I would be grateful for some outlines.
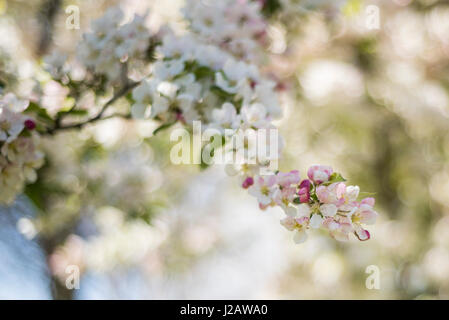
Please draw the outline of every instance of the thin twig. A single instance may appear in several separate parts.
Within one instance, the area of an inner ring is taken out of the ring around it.
[[[106,103],[98,114],[93,118],[90,120],[97,120],[102,117],[102,116],[109,106],[113,104],[114,102],[128,93],[128,92],[139,84],[139,82],[132,82],[130,83],[129,83],[125,86]]]
[[[129,118],[129,115],[121,114],[114,114],[107,117],[103,117],[104,114],[109,107],[119,99],[128,93],[132,89],[136,87],[140,82],[131,82],[126,85],[119,91],[109,100],[104,105],[96,116],[85,121],[84,122],[62,126],[60,121],[57,120],[54,127],[50,129],[43,133],[43,135],[52,135],[56,132],[71,129],[81,128],[88,124],[101,120],[108,119],[114,117],[118,117]]]
[[[123,114],[117,113],[109,116],[98,118],[93,118],[85,122],[80,123],[72,124],[65,126],[60,127],[53,131],[51,134],[57,131],[63,131],[73,129],[79,129],[83,127],[88,124],[98,122],[96,121],[108,120],[106,119],[117,118],[129,119],[131,118],[130,114]]]

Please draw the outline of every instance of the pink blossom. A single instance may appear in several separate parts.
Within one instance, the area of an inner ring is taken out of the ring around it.
[[[255,178],[255,183],[248,189],[250,194],[256,197],[261,205],[265,208],[273,202],[273,197],[277,189],[276,180],[276,176],[272,175],[264,177],[260,176]]]
[[[338,220],[333,218],[329,218],[324,221],[323,225],[329,230],[331,237],[339,241],[345,241],[349,240],[349,234],[353,231],[353,227],[349,220],[350,219],[348,219],[344,217],[339,217]]]
[[[290,231],[294,231],[294,237],[293,239],[296,244],[304,242],[307,238],[307,234],[306,231],[309,227],[310,223],[310,220],[308,216],[298,216],[300,217],[287,216],[287,217],[281,220],[281,225],[283,225],[286,229]]]
[[[321,203],[325,203],[334,204],[338,206],[344,203],[343,195],[344,195],[346,189],[346,185],[343,183],[335,183],[328,186],[324,186],[322,185],[317,187],[316,190],[316,194]]]
[[[280,221],[281,225],[284,226],[287,230],[292,231],[294,230],[297,224],[296,219],[294,217],[288,216],[286,217]]]
[[[300,180],[300,176],[299,171],[295,170],[289,172],[288,173],[280,172],[276,175],[277,181],[278,184],[283,187],[288,187],[294,184],[298,184]]]
[[[353,223],[358,224],[366,224],[370,225],[375,223],[378,215],[379,214],[375,211],[374,211],[373,207],[367,204],[360,204],[359,206],[355,207],[352,211],[351,218]]]
[[[353,207],[358,205],[356,201],[359,193],[359,187],[355,186],[346,186],[344,183],[340,182],[339,183],[335,183],[328,186],[321,185],[316,188],[316,194],[318,198],[321,203],[329,204],[333,204],[337,206],[340,210],[345,211],[351,211]]]
[[[284,187],[284,188],[276,190],[274,195],[273,197],[275,202],[279,205],[284,205],[288,206],[293,200],[295,198],[296,192],[296,188],[292,187]]]

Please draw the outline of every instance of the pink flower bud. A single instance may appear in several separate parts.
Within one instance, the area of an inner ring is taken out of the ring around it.
[[[304,188],[308,188],[306,189],[310,190],[311,181],[307,179],[303,179],[305,180],[302,180],[299,186],[300,189]]]
[[[181,121],[179,122],[184,123],[186,122],[184,117],[182,113],[183,112],[176,112],[176,115],[175,116],[177,121]]]
[[[329,178],[332,174],[333,173],[333,169],[329,166],[318,165],[314,165],[309,168],[307,174],[310,180],[317,184],[320,184],[329,180]]]
[[[253,89],[256,87],[257,83],[255,80],[251,79],[250,82],[250,87]]]
[[[36,124],[33,120],[29,119],[27,119],[27,121],[26,119],[24,123],[25,127],[29,130],[33,130],[34,128],[35,130]]]
[[[310,184],[311,184],[310,180],[306,179],[302,181],[299,187],[300,187],[299,191],[298,192],[300,203],[308,203],[310,198]]]
[[[242,186],[245,190],[246,189],[253,185],[254,183],[254,179],[251,177],[247,177],[242,184]]]

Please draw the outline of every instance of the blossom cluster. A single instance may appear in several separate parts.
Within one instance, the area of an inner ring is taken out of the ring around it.
[[[373,208],[375,202],[374,198],[365,198],[358,202],[359,186],[347,186],[344,179],[329,166],[314,165],[307,171],[307,178],[302,180],[298,171],[278,172],[274,175],[260,176],[247,176],[242,183],[242,187],[249,190],[250,194],[257,198],[260,208],[264,210],[270,206],[280,206],[287,216],[280,222],[287,230],[295,232],[293,240],[297,243],[304,242],[307,238],[307,229],[323,229],[328,231],[333,238],[341,241],[348,240],[352,232],[359,240],[364,241],[370,239],[370,234],[363,226],[374,224],[378,214]]]
[[[131,111],[134,117],[141,118],[148,117],[166,123],[180,122],[191,127],[194,120],[205,124],[202,129],[213,128],[223,134],[225,129],[236,131],[274,128],[271,121],[281,115],[281,111],[276,92],[276,83],[264,77],[255,65],[238,60],[233,56],[214,45],[204,43],[194,35],[187,35],[179,37],[169,33],[162,38],[162,44],[158,50],[163,59],[156,61],[153,65],[153,74],[133,90],[134,103]]]
[[[246,60],[255,58],[257,54],[261,52],[261,48],[267,41],[267,23],[261,12],[262,5],[262,1],[240,0],[201,1],[193,0],[187,0],[185,6],[182,11],[186,20],[190,22],[190,29],[197,34],[203,39],[214,44],[238,57]]]
[[[179,122],[191,127],[194,121],[199,121],[203,124],[202,129],[215,129],[221,134],[225,141],[224,153],[233,153],[231,164],[227,166],[227,172],[233,175],[243,172],[257,172],[260,167],[267,167],[271,161],[278,160],[283,146],[282,138],[265,139],[268,148],[276,150],[269,155],[263,155],[253,150],[259,143],[247,143],[242,147],[234,147],[235,140],[247,140],[263,129],[268,135],[271,129],[276,129],[271,122],[282,114],[277,95],[278,83],[265,77],[260,71],[257,65],[250,62],[256,62],[255,53],[260,54],[268,25],[261,11],[263,5],[262,1],[234,0],[223,1],[187,1],[183,10],[184,17],[189,23],[189,32],[182,36],[177,36],[172,32],[166,31],[157,50],[161,59],[154,63],[151,76],[144,80],[133,92],[134,103],[131,109],[132,116],[139,118],[149,117],[167,125]]]
[[[172,34],[167,34],[163,39],[162,44],[158,49],[164,58],[153,64],[153,74],[134,90],[133,95],[136,101],[133,107],[135,114],[143,116],[151,104],[149,117],[168,119],[174,114],[184,121],[202,120],[208,123],[215,123],[222,127],[234,128],[240,126],[241,121],[258,128],[264,127],[275,117],[279,116],[281,112],[275,91],[276,82],[263,78],[256,66],[236,59],[216,46],[204,43],[194,36],[189,35],[178,37]],[[214,111],[218,105],[222,107],[220,111]]]
[[[35,121],[22,113],[28,107],[28,102],[17,99],[15,95],[9,93],[0,97],[0,195],[0,203],[11,203],[22,189],[26,182],[32,182],[37,178],[35,170],[39,168],[43,163],[43,155],[38,149],[38,137],[34,130],[36,125]]]
[[[83,39],[78,48],[78,59],[88,68],[92,68],[96,74],[106,74],[110,80],[114,80],[120,77],[123,73],[123,69],[124,63],[130,59],[144,58],[150,45],[150,39],[151,35],[148,29],[145,25],[146,16],[142,16],[136,15],[132,21],[123,25],[124,12],[118,7],[110,7],[103,16],[92,23],[91,32],[83,35]]]

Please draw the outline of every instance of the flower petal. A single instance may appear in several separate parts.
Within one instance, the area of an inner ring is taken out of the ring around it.
[[[324,219],[318,214],[314,214],[310,220],[310,227],[316,229],[320,228],[322,226]]]
[[[303,230],[299,231],[296,231],[294,235],[293,239],[296,244],[299,244],[305,242],[307,239],[307,233]]]
[[[333,204],[324,204],[320,206],[320,211],[324,216],[329,217],[335,216],[338,210],[338,208]]]
[[[311,210],[309,205],[305,203],[298,205],[298,207],[297,212],[299,217],[302,217],[309,216]]]

